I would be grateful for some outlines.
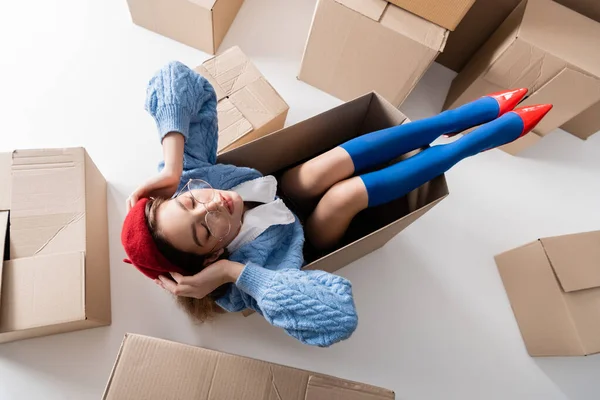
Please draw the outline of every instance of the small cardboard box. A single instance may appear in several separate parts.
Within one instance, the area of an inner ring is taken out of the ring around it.
[[[206,61],[194,70],[207,78],[216,91],[218,103],[217,107],[219,131],[218,152],[227,151],[261,137],[267,134],[283,128],[289,108],[287,104],[273,88],[239,47],[235,46],[221,54]]]
[[[400,124],[407,121],[406,117],[397,109],[376,93],[370,93],[311,118],[268,135],[219,156],[218,162],[257,169],[265,175],[272,174],[276,176],[286,169],[316,156],[360,135]],[[339,247],[330,252],[306,257],[307,264],[306,269],[315,269],[333,272],[375,250],[383,246],[397,234],[419,218],[448,195],[448,188],[443,174],[400,199],[378,207],[367,209],[356,216],[350,226],[346,236]]]
[[[20,150],[12,153],[0,153],[0,180],[3,184],[0,190],[0,246],[3,250],[3,261],[0,271],[0,343],[111,324],[111,319],[106,182],[83,148],[67,149]]]
[[[304,53],[298,78],[342,100],[347,101],[369,92],[376,91],[395,106],[400,106],[444,47],[448,31],[443,28],[383,0],[319,0],[316,9]]]
[[[524,0],[512,13],[453,82],[446,100],[445,108],[454,108],[488,93],[518,87],[527,87],[530,91],[529,96],[521,105],[552,103],[555,108],[539,123],[533,133],[501,148],[509,153],[515,154],[530,146],[553,130],[565,124],[572,126],[571,133],[583,140],[600,128],[600,119],[589,120],[584,112],[600,102],[600,54],[597,40],[600,36],[600,24],[550,0]],[[587,122],[577,118],[587,118]]]
[[[192,346],[139,335],[127,334],[123,342],[103,396],[104,400],[153,400],[176,399],[213,400],[363,400],[395,400],[395,393],[385,389],[271,363]]]
[[[454,30],[475,2],[475,0],[388,0],[392,3],[425,19],[452,31]]]
[[[600,352],[600,231],[540,239],[535,242],[509,251],[495,257],[497,265],[529,354],[533,356],[563,356],[586,355]]]
[[[127,0],[133,23],[137,25],[210,54],[215,54],[237,14],[244,0]]]

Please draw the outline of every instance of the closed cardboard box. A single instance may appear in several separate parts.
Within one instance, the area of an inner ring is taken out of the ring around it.
[[[475,2],[475,0],[388,0],[392,3],[425,19],[450,30],[454,30]]]
[[[237,14],[244,0],[127,0],[133,22],[137,25],[172,39],[210,54],[215,54]]]
[[[64,149],[22,150],[11,153],[0,153],[0,246],[4,260],[0,272],[0,343],[45,335],[101,326],[110,324],[111,318],[107,212],[106,205],[106,182],[83,148]]]
[[[529,354],[533,356],[565,356],[586,355],[600,352],[600,271],[600,231],[540,239],[535,242],[496,256],[496,262]]]
[[[600,35],[600,24],[550,0],[526,0],[519,5],[452,83],[446,102],[445,108],[454,108],[488,93],[518,87],[527,87],[530,91],[529,96],[521,105],[552,103],[555,107],[537,126],[533,133],[501,148],[507,152],[515,154],[528,147],[553,130],[583,115],[585,111],[600,101],[600,56],[597,39]],[[594,129],[585,130],[583,126],[578,130],[571,130],[572,134],[585,140]],[[589,121],[590,125],[600,126],[600,121]]]
[[[318,155],[360,135],[400,124],[408,120],[403,114],[378,94],[370,93],[311,118],[263,137],[246,145],[220,155],[218,161],[222,163],[254,168],[266,175],[272,174],[278,177],[282,171]],[[308,243],[305,244],[305,259],[308,264],[305,268],[333,272],[375,250],[381,247],[401,231],[419,218],[448,195],[448,188],[443,174],[402,198],[384,205],[363,211],[354,218],[344,239],[338,247],[326,253],[312,252]],[[301,220],[308,216],[314,204],[307,205],[297,204],[293,207]]]
[[[283,128],[289,108],[287,104],[266,80],[246,55],[236,46],[215,57],[211,58],[194,70],[208,79],[216,91],[218,103],[217,107],[219,131],[218,152],[227,151],[277,130]]]
[[[385,389],[271,363],[140,335],[126,334],[103,396],[103,400],[138,400],[190,399],[199,400],[342,400],[391,400],[395,398],[394,392]]]
[[[395,106],[399,106],[413,89],[438,54],[443,50],[448,32],[447,30],[383,0],[319,0],[317,6],[306,45],[298,78],[334,96],[346,101],[371,91],[376,91]]]

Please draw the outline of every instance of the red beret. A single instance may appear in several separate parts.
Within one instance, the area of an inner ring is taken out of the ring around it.
[[[140,199],[130,211],[126,217],[123,226],[121,237],[122,243],[128,258],[124,260],[126,263],[133,264],[138,270],[151,279],[157,279],[159,275],[164,275],[169,276],[169,272],[174,272],[185,274],[185,271],[168,261],[158,249],[148,226],[146,216],[146,206],[149,199]]]

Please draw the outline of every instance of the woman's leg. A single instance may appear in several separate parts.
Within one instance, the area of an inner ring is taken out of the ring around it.
[[[363,170],[380,165],[410,151],[426,146],[441,135],[464,130],[492,120],[512,109],[526,94],[527,89],[519,89],[489,95],[452,110],[447,111],[432,117],[385,129],[357,137],[305,163],[286,172],[282,178],[281,184],[285,193],[295,199],[302,200],[316,198],[324,193],[335,184]]]
[[[335,184],[351,176],[354,172],[354,166],[352,160],[347,152],[339,147],[337,147],[285,172],[280,181],[283,190],[285,194],[296,200],[306,200],[313,199],[320,196]]]
[[[360,177],[353,177],[337,183],[325,193],[306,222],[305,227],[305,235],[308,241],[314,246],[319,249],[327,249],[332,247],[338,243],[344,235],[353,218],[361,211],[367,208],[369,204],[369,200],[368,193],[364,184]]]
[[[507,114],[491,122],[480,127],[469,134],[449,144],[434,146],[425,150],[406,160],[383,169],[339,182],[327,191],[308,220],[306,226],[307,237],[314,246],[323,249],[333,246],[342,238],[352,219],[357,213],[369,207],[381,205],[402,197],[427,182],[444,173],[461,160],[486,150],[506,144],[515,140],[532,130],[550,109],[550,105],[523,108]]]

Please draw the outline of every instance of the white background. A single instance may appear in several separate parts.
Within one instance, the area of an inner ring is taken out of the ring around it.
[[[153,174],[161,153],[152,119],[143,110],[146,82],[159,67],[173,59],[193,66],[201,63],[207,55],[132,25],[125,0],[56,0],[0,1],[0,149],[85,146],[109,183],[108,198],[113,319],[110,327],[0,345],[0,399],[99,399],[125,331],[175,340],[375,384],[395,390],[399,399],[600,399],[600,357],[532,359],[527,355],[492,256],[537,238],[600,228],[600,133],[585,143],[558,130],[519,158],[494,150],[465,161],[447,174],[451,195],[381,250],[340,270],[340,274],[352,280],[361,323],[351,339],[325,350],[302,345],[256,315],[249,318],[229,314],[211,325],[195,326],[176,307],[172,299],[122,260],[124,254],[119,241],[125,198],[141,182]],[[239,44],[291,106],[287,124],[293,124],[341,103],[337,100],[295,79],[316,0],[247,0],[220,49]],[[454,73],[436,64],[432,67],[401,109],[413,120],[439,112]]]

